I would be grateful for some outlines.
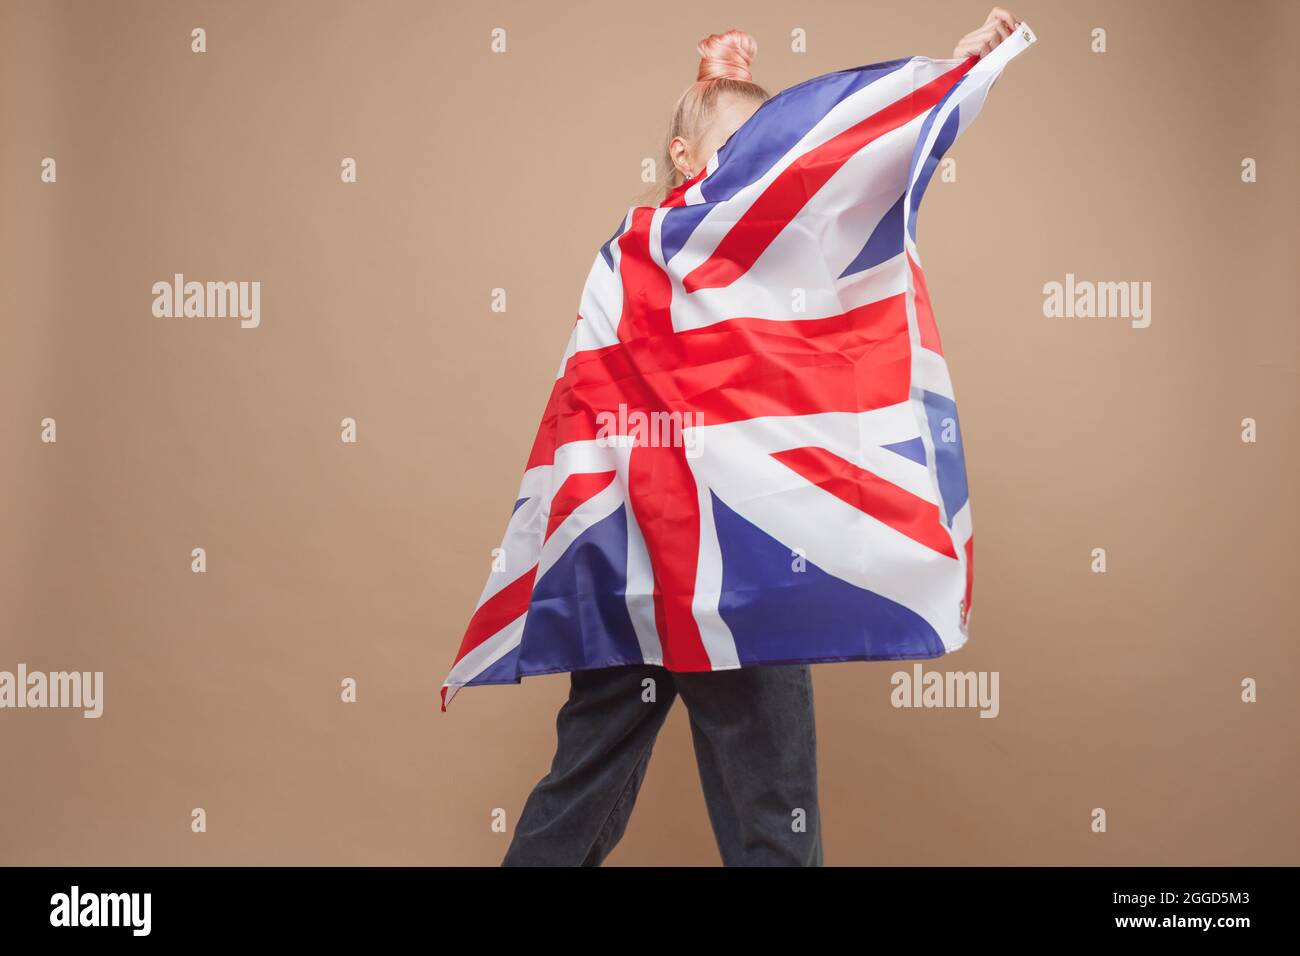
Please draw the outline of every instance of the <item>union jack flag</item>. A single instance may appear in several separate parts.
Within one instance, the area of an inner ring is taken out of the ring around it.
[[[596,256],[496,562],[442,690],[443,709],[461,686],[517,682],[525,676],[647,662],[685,672],[781,663],[933,658],[965,644],[972,592],[972,524],[961,436],[952,387],[915,243],[917,210],[936,165],[975,116],[1004,65],[1036,39],[1024,23],[984,59],[946,60],[912,57],[825,74],[765,101],[696,175],[655,207],[633,207]]]

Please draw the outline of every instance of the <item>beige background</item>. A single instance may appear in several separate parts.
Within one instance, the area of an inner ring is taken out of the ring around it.
[[[591,258],[638,192],[641,158],[657,155],[671,103],[693,76],[697,38],[735,26],[759,39],[755,76],[773,92],[821,72],[916,53],[942,57],[989,12],[980,2],[334,3],[329,2],[4,2],[0,7],[0,562],[0,669],[104,670],[107,711],[97,722],[68,711],[0,711],[0,864],[496,864],[509,837],[489,830],[493,807],[513,818],[549,760],[565,675],[464,692],[445,716],[436,699],[498,542]],[[978,546],[972,643],[938,667],[1000,671],[1002,715],[891,709],[888,664],[830,664],[815,669],[828,864],[1297,864],[1297,370],[1296,3],[1056,3],[1010,4],[1041,40],[1010,66],[955,151],[960,178],[930,189],[919,238],[963,417]],[[611,864],[717,862],[680,707],[664,731],[628,835]],[[151,286],[172,276],[263,282],[262,327],[151,317]],[[1153,282],[1153,324],[1042,318],[1042,286],[1069,271],[1084,279]],[[489,54],[489,30],[507,28],[509,53]],[[342,417],[359,420],[359,444],[339,442]],[[340,183],[342,157],[358,159],[360,183]],[[508,289],[509,313],[489,312],[491,288]],[[1242,678],[1259,680],[1259,703],[1239,702]],[[1089,52],[1091,28],[1108,30],[1109,53]],[[58,419],[58,444],[38,441],[43,417]],[[1239,441],[1244,416],[1259,419],[1259,443]],[[359,703],[340,703],[340,680],[358,679]],[[1258,159],[1259,183],[1240,182],[1242,157]],[[191,548],[207,548],[209,572],[190,573]],[[1092,548],[1108,549],[1109,573],[1090,573]],[[192,27],[207,28],[208,53],[189,52]],[[1090,833],[1091,808],[1109,811],[1109,832]],[[38,180],[43,157],[58,160],[58,184]],[[208,833],[190,833],[191,808],[207,809]],[[808,54],[788,51],[793,28],[808,31]]]

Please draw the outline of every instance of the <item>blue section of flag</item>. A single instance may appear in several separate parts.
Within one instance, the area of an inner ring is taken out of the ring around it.
[[[968,497],[968,490],[963,447],[956,405],[951,399],[933,392],[923,391],[923,400],[935,453],[937,477],[946,523],[951,528],[954,515],[964,506]]]
[[[919,615],[903,605],[832,576],[805,559],[802,571],[796,571],[792,550],[736,513],[712,494],[713,512],[722,554],[723,571],[719,613],[731,631],[741,664],[811,661],[931,658],[945,653],[943,643],[931,625]]]
[[[881,446],[886,449],[894,452],[920,464],[926,464],[924,444],[922,438],[918,437],[913,439]]]
[[[600,253],[608,266],[612,271],[614,267],[612,252],[612,245],[620,236],[623,232],[627,220],[626,216],[620,222],[614,233],[606,243],[601,246]]]
[[[903,228],[904,192],[879,221],[863,248],[845,270],[840,274],[840,278],[867,270],[902,253],[904,249]]]
[[[937,165],[956,138],[960,127],[959,108],[954,108],[945,120],[929,152],[922,156],[921,152],[937,115],[941,112],[948,99],[963,85],[964,76],[948,92],[936,107],[926,116],[911,163],[912,193],[908,231],[913,241],[916,242],[916,225],[919,206]]]
[[[517,670],[519,674],[539,674],[642,661],[642,654],[627,608],[625,593],[628,538],[625,505],[580,534],[534,587],[520,647]]]

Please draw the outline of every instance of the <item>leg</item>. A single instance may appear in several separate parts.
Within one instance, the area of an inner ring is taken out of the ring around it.
[[[518,820],[503,866],[598,866],[622,836],[646,770],[654,742],[676,695],[673,683],[665,669],[652,666],[629,666],[572,673],[570,697],[557,716],[557,750],[549,773],[533,789]],[[655,702],[645,702],[642,683],[647,678],[655,679]]]
[[[673,678],[689,714],[699,770],[711,820],[724,866],[820,866],[822,862],[821,830],[817,791],[815,729],[810,669],[800,666],[761,666],[729,671],[673,674]]]

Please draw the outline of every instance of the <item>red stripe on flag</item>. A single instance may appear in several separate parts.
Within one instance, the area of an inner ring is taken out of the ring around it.
[[[671,319],[671,283],[667,274],[653,259],[650,247],[651,221],[656,210],[648,207],[638,207],[633,213],[632,225],[620,239],[620,274],[623,293],[623,308],[617,335],[623,343],[640,337],[671,336],[674,332]]]
[[[544,540],[548,539],[554,531],[576,508],[606,488],[616,476],[615,470],[598,473],[572,473],[562,484],[553,497],[550,514]]]
[[[773,457],[824,490],[923,545],[954,559],[958,558],[950,534],[942,523],[938,506],[822,448],[805,447],[774,453]]]
[[[455,660],[456,664],[471,651],[525,613],[529,607],[537,565],[484,602],[475,612],[470,622]]]
[[[899,294],[826,318],[792,321],[738,318],[697,329],[575,353],[553,388],[527,467],[553,463],[555,449],[569,442],[595,439],[599,430],[596,414],[625,406],[627,411],[697,413],[705,424],[720,424],[771,415],[801,415],[835,411],[864,412],[907,399],[912,365],[904,298]]]
[[[910,254],[906,255],[913,279],[915,291],[914,297],[915,311],[918,325],[920,346],[938,354],[943,355],[938,331],[925,279],[921,269],[913,260]]]
[[[963,63],[801,156],[779,174],[720,242],[711,256],[683,279],[683,288],[689,293],[702,289],[726,287],[747,271],[785,227],[851,156],[882,135],[902,126],[935,106],[955,83],[973,67],[977,60],[968,57]]]
[[[638,446],[632,450],[629,463],[629,496],[635,517],[647,546],[653,572],[656,624],[663,653],[663,665],[672,671],[705,671],[713,669],[692,610],[700,542],[700,519],[697,487],[682,447]]]
[[[965,617],[969,616],[971,610],[973,597],[973,536],[967,539],[965,546],[965,552],[967,561],[966,566],[966,587],[964,601]]]
[[[557,442],[557,422],[560,405],[571,385],[567,375],[555,381],[548,398],[533,446],[526,464],[526,469],[530,469],[538,465],[553,463]]]

